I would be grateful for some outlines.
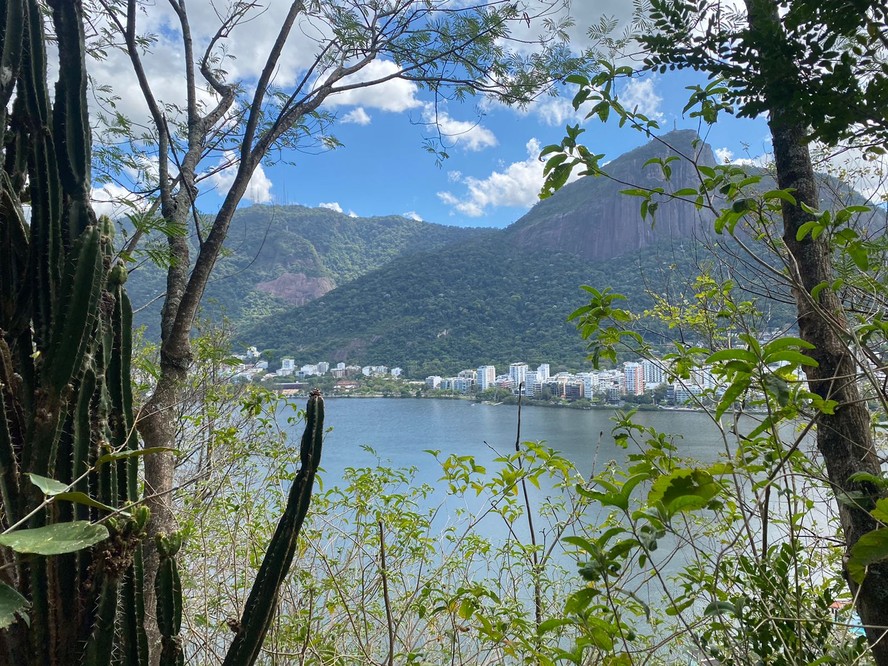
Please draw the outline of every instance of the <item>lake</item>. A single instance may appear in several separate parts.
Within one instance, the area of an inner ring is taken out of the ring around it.
[[[375,465],[375,456],[360,447],[371,446],[383,462],[389,461],[396,467],[417,466],[418,481],[433,483],[441,476],[439,467],[425,450],[440,450],[443,454],[474,455],[483,465],[515,449],[518,406],[481,404],[462,400],[360,398],[327,398],[325,424],[333,429],[326,437],[322,462],[325,483],[335,483],[347,466]],[[624,461],[627,451],[615,445],[612,435],[614,410],[579,410],[525,405],[522,409],[521,441],[542,441],[576,464],[584,474],[601,469],[609,460]],[[675,435],[679,454],[703,461],[712,461],[725,449],[720,433],[708,416],[700,411],[638,411],[635,422]],[[300,436],[300,425],[292,435]]]

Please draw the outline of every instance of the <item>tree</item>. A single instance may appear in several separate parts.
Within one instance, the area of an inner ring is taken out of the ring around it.
[[[753,228],[748,238],[762,238],[780,262],[771,279],[786,280],[797,310],[800,343],[794,347],[811,358],[801,363],[811,395],[805,399],[814,409],[817,447],[836,498],[844,540],[843,569],[877,664],[888,664],[888,547],[884,511],[886,488],[881,459],[874,442],[872,417],[866,400],[875,400],[883,414],[888,398],[876,374],[883,372],[885,288],[881,268],[884,252],[884,227],[869,233],[854,226],[859,207],[820,213],[820,197],[810,154],[814,141],[831,148],[853,146],[881,156],[885,152],[888,81],[885,34],[888,17],[884,3],[747,0],[744,13],[710,2],[653,0],[641,20],[638,41],[645,49],[644,71],[691,68],[707,73],[713,82],[695,89],[686,110],[707,123],[736,106],[739,117],[767,113],[773,145],[778,190],[757,193],[751,186],[762,180],[740,170],[699,168],[701,188],[695,192],[629,191],[643,199],[642,212],[653,215],[660,202],[674,196],[717,208],[716,231],[740,237],[743,220]],[[582,86],[574,104],[596,101],[591,113],[606,121],[609,112],[645,131],[657,129],[654,122],[623,107],[612,91],[615,79],[634,74],[629,67],[608,66],[599,78],[576,80]],[[587,173],[600,173],[599,157],[577,142],[580,129],[572,128],[562,145],[549,147],[548,186],[556,189],[575,165],[584,165]],[[586,333],[594,337],[616,331],[602,326],[601,314],[612,305],[599,298],[578,317]],[[737,366],[724,371],[734,390],[722,410],[749,391],[749,375],[739,384]],[[727,350],[713,360],[738,362],[738,352]],[[769,233],[774,217],[782,223],[781,235]],[[755,351],[754,340],[745,338],[750,353]],[[773,395],[778,383],[762,387]],[[659,164],[668,180],[668,161]],[[870,389],[862,394],[861,379]]]
[[[161,533],[151,542],[145,534],[151,512],[140,500],[139,460],[158,452],[142,446],[135,430],[130,368],[132,345],[131,309],[124,287],[126,268],[114,257],[112,221],[97,218],[90,204],[91,153],[83,8],[76,2],[49,2],[48,8],[34,0],[3,2],[0,32],[3,37],[0,119],[4,134],[0,208],[0,401],[0,650],[6,663],[25,664],[117,663],[148,664],[150,648],[163,664],[184,663],[179,635],[182,603],[176,556],[182,542],[181,532]],[[275,601],[295,551],[295,542],[308,508],[323,432],[323,400],[316,394],[309,401],[298,470],[283,513],[267,549],[226,658],[228,664],[254,664],[274,612]],[[55,43],[58,75],[54,98],[48,93],[47,44]],[[147,577],[143,562],[147,554],[157,553],[156,576]],[[156,590],[157,604],[145,604],[146,589]],[[152,616],[157,633],[152,644],[149,632]]]
[[[200,37],[184,0],[168,1],[181,47],[183,82],[181,108],[160,98],[146,66],[151,40],[138,32],[143,11],[157,11],[134,0],[98,0],[98,36],[91,48],[100,55],[121,47],[128,57],[150,115],[147,144],[134,136],[132,121],[114,114],[110,135],[129,140],[129,149],[110,153],[133,167],[152,162],[146,195],[156,197],[153,210],[161,219],[152,223],[168,232],[168,271],[161,320],[160,366],[156,385],[137,416],[137,427],[148,448],[174,449],[178,427],[174,414],[192,357],[190,335],[204,290],[224,243],[231,220],[261,162],[277,152],[308,145],[332,148],[337,142],[326,132],[334,116],[326,109],[334,96],[397,80],[415,83],[437,96],[492,95],[510,104],[527,101],[567,71],[567,55],[562,43],[565,24],[555,21],[559,0],[545,0],[534,8],[500,0],[458,7],[443,1],[366,2],[350,0],[328,3],[293,1],[282,15],[278,33],[271,42],[261,72],[255,80],[239,81],[229,77],[225,69],[232,61],[225,45],[232,33],[264,11],[257,2],[233,2],[218,17],[218,28]],[[161,533],[175,530],[173,499],[176,455],[165,451],[145,460],[146,502],[151,510],[150,533]],[[236,172],[218,211],[204,221],[195,205],[201,181],[212,175],[220,159]],[[297,30],[302,33],[298,46],[312,55],[298,71],[294,85],[284,88],[274,83],[286,49]],[[514,27],[543,25],[540,33],[516,49],[508,49]],[[197,246],[193,261],[186,231],[191,221]],[[148,561],[149,573],[157,563]]]

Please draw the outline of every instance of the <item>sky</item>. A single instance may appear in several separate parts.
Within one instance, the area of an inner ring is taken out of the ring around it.
[[[242,205],[299,205],[328,208],[359,217],[398,215],[440,224],[503,228],[521,217],[537,200],[543,177],[539,153],[544,146],[562,141],[565,125],[583,121],[569,103],[575,89],[566,86],[563,97],[542,96],[525,109],[510,108],[480,97],[437,105],[437,117],[448,158],[440,161],[423,147],[435,134],[429,123],[436,110],[431,97],[409,82],[397,80],[374,87],[356,90],[331,98],[327,108],[337,115],[331,133],[342,145],[335,149],[284,153],[285,160],[270,160],[257,171]],[[728,119],[710,128],[701,128],[696,120],[681,114],[689,93],[685,87],[706,81],[692,72],[671,72],[626,81],[617,92],[622,103],[658,120],[664,132],[674,128],[702,130],[720,160],[767,160],[769,141],[766,119]],[[144,11],[142,29],[156,34],[157,42],[145,57],[146,69],[159,97],[170,103],[182,100],[181,46],[172,16],[161,0]],[[229,35],[226,49],[237,56],[226,64],[232,79],[255,80],[286,4],[276,2]],[[89,64],[95,81],[109,82],[118,98],[118,109],[132,118],[145,117],[137,85],[122,55],[111,52],[107,59]],[[583,138],[590,149],[610,160],[646,141],[646,137],[631,129],[589,121]],[[304,46],[323,29],[308,22],[300,24],[274,78],[283,87],[299,79],[312,52]],[[576,48],[584,44],[588,27],[604,14],[625,20],[626,4],[620,0],[575,3],[572,11],[577,25],[569,31]],[[188,4],[198,44],[212,34],[219,22],[213,3],[196,0]],[[233,175],[224,171],[202,182],[198,208],[211,214]],[[109,208],[109,201],[124,194],[127,182],[97,186],[94,197],[100,213]],[[391,62],[375,62],[368,72],[373,75],[386,74]]]

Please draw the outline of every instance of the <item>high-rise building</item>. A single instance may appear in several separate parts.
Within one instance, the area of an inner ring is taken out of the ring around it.
[[[641,364],[634,362],[626,362],[624,365],[624,392],[628,395],[643,395],[645,390],[645,385],[643,369]]]
[[[491,365],[486,365],[478,367],[477,371],[477,381],[478,389],[481,391],[494,387],[496,379],[496,375],[495,366]]]
[[[525,363],[510,363],[509,375],[514,389],[517,392],[519,385],[526,381],[526,374],[529,366]]]
[[[641,364],[643,369],[644,382],[646,387],[651,387],[658,386],[666,382],[666,371],[665,364],[659,359],[644,359]]]
[[[584,397],[591,398],[594,394],[598,392],[600,380],[600,375],[596,372],[590,372],[586,373],[578,373],[577,377],[584,383]]]
[[[538,377],[538,381],[545,382],[549,379],[550,375],[550,366],[547,362],[539,365],[537,369]]]
[[[537,371],[527,371],[525,374],[525,390],[524,394],[528,397],[535,397],[540,389],[541,385],[539,374]]]

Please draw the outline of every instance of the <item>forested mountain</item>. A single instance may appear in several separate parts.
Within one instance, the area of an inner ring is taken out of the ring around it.
[[[433,224],[397,216],[356,218],[327,209],[298,206],[253,206],[239,210],[233,219],[223,255],[216,267],[207,289],[203,307],[204,316],[213,317],[228,316],[236,327],[242,327],[273,313],[304,304],[351,280],[385,264],[402,255],[432,250],[456,243],[484,237],[492,231]],[[149,336],[157,336],[160,303],[154,299],[165,289],[165,273],[148,262],[132,272],[128,288],[136,310],[136,325],[146,325]]]
[[[504,230],[486,230],[449,227],[394,217],[355,219],[326,209],[253,207],[239,212],[229,238],[228,253],[216,271],[205,301],[205,311],[215,316],[224,311],[232,320],[239,344],[257,345],[272,357],[295,356],[297,363],[326,361],[401,366],[412,376],[449,372],[483,363],[548,362],[554,367],[578,368],[584,365],[584,346],[568,315],[585,302],[581,284],[625,294],[636,312],[651,305],[651,293],[691,296],[693,277],[716,264],[712,247],[725,259],[726,238],[713,235],[711,214],[688,203],[661,199],[655,220],[640,218],[638,199],[620,193],[629,186],[674,189],[699,186],[698,174],[682,159],[671,162],[671,180],[667,185],[660,167],[647,161],[675,154],[692,155],[704,166],[716,164],[711,149],[690,131],[676,131],[614,160],[606,166],[610,178],[586,177],[568,185]],[[791,323],[792,311],[772,302],[766,310],[772,325]],[[136,303],[150,291],[136,273]],[[671,336],[664,326],[652,327],[647,334]],[[760,284],[760,292],[773,292],[773,284]],[[835,181],[827,181],[824,191],[837,190]],[[755,280],[747,274],[743,282],[755,286]],[[739,262],[728,270],[744,271]]]
[[[693,243],[666,244],[634,254],[630,260],[621,258],[600,262],[579,261],[576,256],[565,253],[540,253],[516,245],[503,233],[494,237],[400,259],[347,284],[297,310],[277,314],[245,330],[241,340],[271,352],[271,357],[294,356],[298,363],[326,361],[400,366],[412,377],[446,373],[485,363],[501,365],[523,360],[531,364],[549,362],[553,368],[584,368],[584,345],[567,315],[585,302],[580,285],[608,286],[616,291],[633,294],[633,305],[644,307],[650,303],[645,289],[667,288],[668,280],[693,274],[695,262]]]
[[[581,368],[584,364],[584,344],[567,315],[586,302],[580,286],[586,284],[626,294],[636,309],[651,304],[650,293],[680,292],[711,258],[703,249],[712,219],[687,204],[663,204],[655,224],[640,219],[638,201],[619,193],[630,182],[663,186],[663,177],[656,166],[642,167],[649,158],[670,156],[669,144],[688,155],[697,149],[701,163],[715,164],[710,147],[691,145],[697,134],[681,130],[615,159],[607,168],[617,179],[583,178],[541,202],[510,227],[485,238],[401,258],[346,285],[296,311],[283,312],[243,329],[243,341],[271,351],[273,355],[294,355],[298,363],[322,360],[402,366],[411,376],[452,371],[485,363],[505,364],[521,360],[531,363],[548,362],[554,367]],[[674,166],[671,187],[695,186],[697,177],[691,168]]]

